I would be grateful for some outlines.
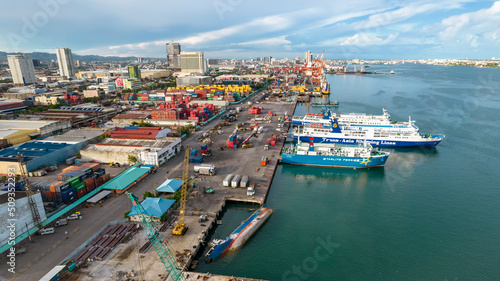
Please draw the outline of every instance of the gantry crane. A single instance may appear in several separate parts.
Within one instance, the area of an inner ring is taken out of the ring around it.
[[[16,157],[18,161],[19,165],[20,179],[22,180],[24,184],[24,188],[28,199],[28,203],[30,208],[33,219],[34,225],[38,227],[40,229],[42,228],[40,215],[38,211],[38,208],[35,201],[28,178],[26,167],[23,154],[18,154]]]
[[[180,267],[171,251],[167,245],[158,228],[151,217],[147,213],[141,204],[138,199],[134,194],[130,192],[126,192],[132,202],[132,204],[136,206],[137,215],[142,226],[149,240],[159,256],[161,261],[167,270],[169,275],[173,281],[185,281],[186,279]]]
[[[175,235],[182,235],[186,232],[188,227],[185,225],[184,220],[187,196],[188,179],[189,165],[189,146],[186,146],[186,150],[184,158],[183,169],[183,174],[182,178],[183,182],[181,188],[181,194],[179,214],[178,222],[176,224],[172,232]]]

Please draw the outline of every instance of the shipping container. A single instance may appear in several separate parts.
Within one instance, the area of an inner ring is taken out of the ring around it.
[[[228,174],[223,181],[223,186],[225,187],[229,187],[231,184],[231,180],[233,179],[234,175],[232,174]]]
[[[247,187],[249,181],[249,177],[245,175],[246,176],[242,176],[240,183],[240,187],[245,188]]]
[[[202,163],[203,161],[203,157],[201,156],[190,156],[189,159],[189,163]]]
[[[235,175],[233,179],[231,181],[231,186],[232,188],[236,188],[239,187],[240,182],[242,178],[242,176],[240,175]]]

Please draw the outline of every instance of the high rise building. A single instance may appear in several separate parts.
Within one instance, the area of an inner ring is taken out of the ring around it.
[[[311,63],[313,59],[312,58],[312,54],[310,50],[306,52],[305,53],[305,64]]]
[[[41,65],[41,64],[40,60],[36,59],[33,59],[33,63],[34,67],[40,67]]]
[[[36,83],[37,79],[36,78],[35,71],[32,59],[25,55],[8,55],[8,62],[14,85],[24,85]]]
[[[141,77],[140,71],[138,66],[136,65],[132,65],[134,66],[129,66],[128,69],[129,78],[131,78],[140,79]]]
[[[58,48],[60,49],[56,49],[56,53],[59,67],[59,72],[60,76],[70,78],[75,76],[75,72],[73,59],[71,51],[69,48]]]
[[[166,45],[168,66],[171,67],[180,68],[181,66],[181,48],[179,43],[167,43]]]
[[[82,63],[81,60],[76,60],[76,67],[82,67]]]
[[[181,64],[182,72],[191,73],[205,73],[206,68],[205,67],[204,53],[202,52],[181,52]]]

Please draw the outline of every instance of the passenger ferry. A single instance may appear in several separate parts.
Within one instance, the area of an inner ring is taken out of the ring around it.
[[[312,138],[313,143],[328,143],[357,144],[367,142],[373,146],[378,147],[434,147],[440,143],[445,137],[444,135],[424,135],[419,133],[419,129],[409,117],[409,122],[385,125],[373,125],[357,124],[343,125],[338,123],[337,119],[330,120],[328,126],[324,122],[318,123],[311,123],[297,129],[293,136],[293,140],[308,141]]]
[[[354,145],[350,144],[341,144],[337,143],[329,144],[325,144],[303,143],[299,141],[296,145],[293,144],[283,148],[282,157],[281,161],[284,163],[299,165],[332,167],[345,168],[367,168],[384,166],[389,156],[388,152],[379,151],[374,149],[370,144],[366,143]]]
[[[333,119],[337,119],[341,125],[346,124],[354,124],[377,125],[387,125],[391,124],[391,120],[390,115],[387,110],[383,108],[383,115],[368,115],[364,113],[359,113],[339,114],[333,113],[327,108],[318,114],[307,113],[305,116],[297,116],[292,118],[292,125],[297,125],[302,126],[308,124],[314,123],[318,123],[328,126]]]

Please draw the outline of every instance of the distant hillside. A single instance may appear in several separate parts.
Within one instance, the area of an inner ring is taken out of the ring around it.
[[[73,53],[73,60],[80,60],[84,62],[98,61],[107,62],[121,62],[125,61],[136,60],[138,57],[106,57],[95,55],[91,55],[81,56]],[[37,59],[43,62],[48,62],[52,60],[57,60],[56,54],[47,53],[41,52],[35,52],[31,53],[26,53],[29,57],[33,59]],[[7,61],[7,55],[18,54],[22,53],[8,53],[0,51],[0,62]],[[157,60],[159,58],[152,58]],[[146,59],[151,59],[151,58],[143,58]]]

